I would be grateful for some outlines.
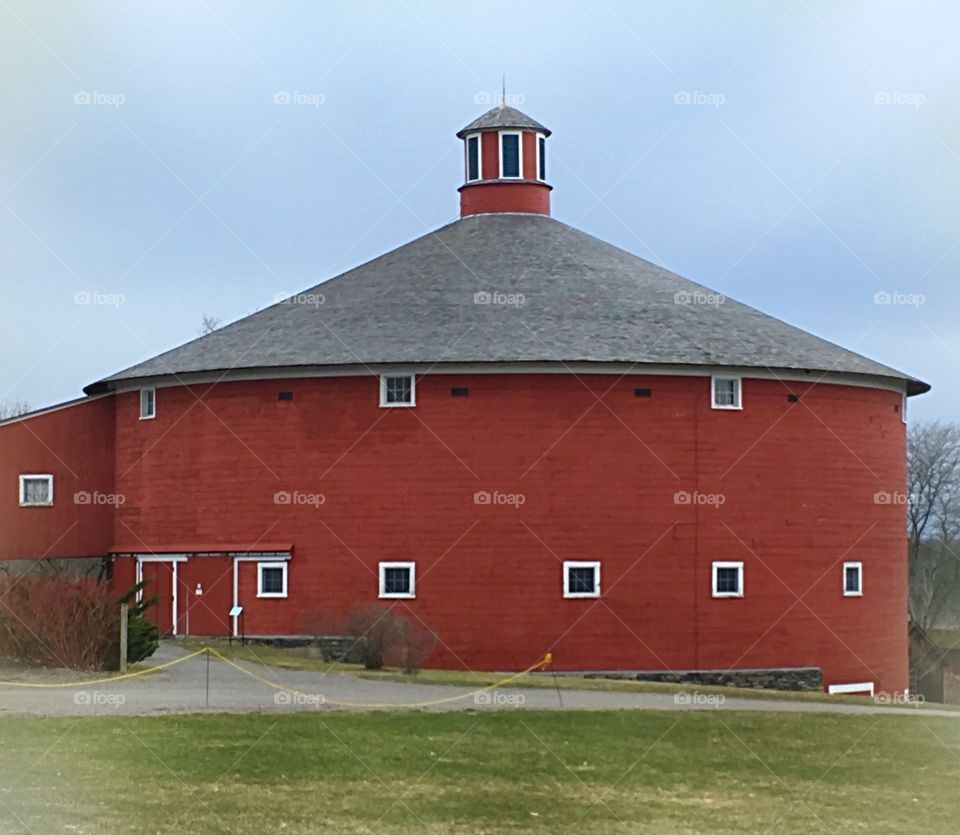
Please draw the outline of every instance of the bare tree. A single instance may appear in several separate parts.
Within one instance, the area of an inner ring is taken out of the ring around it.
[[[218,318],[208,314],[203,314],[200,332],[201,337],[213,332],[219,328],[221,324],[221,320]]]
[[[934,626],[948,601],[960,590],[960,450],[960,427],[951,423],[932,422],[912,425],[908,435],[908,521],[910,608],[911,620],[926,630]]]
[[[15,400],[7,402],[0,402],[0,420],[4,420],[30,412],[32,408],[28,403],[24,401]]]

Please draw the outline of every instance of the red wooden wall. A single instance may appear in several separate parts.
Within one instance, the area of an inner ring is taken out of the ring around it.
[[[371,377],[245,382],[159,389],[157,419],[138,422],[136,394],[117,395],[117,490],[129,498],[117,511],[116,539],[119,549],[165,548],[169,542],[294,542],[287,600],[257,600],[254,563],[240,564],[240,587],[250,633],[303,632],[306,618],[341,619],[347,612],[377,603],[377,562],[415,559],[418,569],[416,600],[393,602],[397,610],[428,625],[440,637],[432,663],[486,669],[523,668],[551,649],[558,669],[821,666],[828,682],[875,681],[882,690],[906,687],[906,558],[903,504],[875,500],[876,493],[901,496],[905,486],[904,429],[895,392],[837,385],[791,386],[803,399],[790,404],[782,382],[746,379],[743,411],[711,410],[707,377],[436,374],[419,380],[416,410],[378,408],[378,381]],[[562,599],[562,559],[601,559],[604,594],[600,600]],[[712,599],[710,563],[715,559],[745,562],[745,598]],[[844,598],[840,590],[843,560],[864,562],[864,597]],[[474,504],[476,491],[523,495],[522,506]],[[723,505],[676,504],[676,491],[723,495]],[[321,504],[275,504],[276,491],[324,495]],[[469,386],[469,397],[450,397],[452,386]],[[633,397],[638,385],[654,390],[651,398]],[[295,392],[292,403],[276,400],[280,389]]]

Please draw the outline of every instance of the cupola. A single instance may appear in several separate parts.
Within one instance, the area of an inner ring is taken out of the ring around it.
[[[546,181],[546,138],[551,134],[548,129],[520,111],[502,102],[459,131],[456,136],[464,141],[464,183],[459,189],[461,201],[461,217],[486,213],[530,213],[550,215],[550,187]]]

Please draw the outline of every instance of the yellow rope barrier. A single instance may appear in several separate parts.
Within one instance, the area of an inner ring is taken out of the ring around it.
[[[191,659],[207,651],[207,646],[190,654],[156,666],[123,674],[78,682],[54,683],[36,683],[9,681],[0,681],[0,686],[28,688],[59,688],[80,687],[106,683],[139,677],[163,670]]]
[[[499,688],[533,671],[550,663],[552,657],[549,652],[541,659],[524,670],[507,677],[498,682],[465,693],[443,698],[411,703],[349,702],[328,699],[320,694],[308,693],[267,679],[243,667],[219,653],[216,649],[209,648],[211,653],[225,663],[259,682],[277,690],[311,698],[320,695],[324,704],[342,707],[358,707],[379,709],[416,708],[449,703],[470,698],[478,694]]]
[[[0,681],[0,687],[39,688],[75,688],[110,683],[145,676],[174,666],[206,653],[214,656],[224,663],[258,682],[277,690],[308,698],[320,697],[320,703],[340,707],[369,708],[379,709],[418,708],[450,703],[470,698],[482,693],[502,687],[535,670],[549,665],[552,660],[552,653],[547,653],[541,659],[524,670],[513,674],[497,682],[464,693],[442,698],[409,703],[348,702],[328,699],[321,694],[309,693],[267,679],[229,659],[213,647],[207,646],[182,657],[147,669],[111,676],[77,682],[53,683],[36,683],[9,681]]]

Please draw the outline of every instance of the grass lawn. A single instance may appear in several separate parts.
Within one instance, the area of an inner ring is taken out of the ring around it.
[[[583,690],[674,694],[685,691],[755,699],[831,702],[877,705],[871,698],[856,696],[830,696],[822,692],[791,692],[720,686],[688,685],[660,682],[646,682],[591,678],[569,675],[555,677],[538,674],[526,675],[504,684],[503,680],[512,673],[477,672],[462,670],[422,670],[412,675],[396,669],[374,671],[366,670],[360,665],[324,661],[304,648],[287,648],[256,644],[242,645],[219,639],[203,638],[177,640],[183,648],[192,651],[211,645],[226,657],[234,660],[267,665],[287,669],[356,676],[365,679],[479,687],[497,684],[504,687],[521,687],[574,689]],[[960,711],[960,705],[920,704],[920,708],[932,708]],[[881,705],[896,707],[904,705]]]
[[[0,832],[169,833],[437,833],[796,832],[957,832],[960,807],[960,721],[940,717],[706,712],[680,715],[651,711],[594,713],[508,712],[495,713],[395,714],[198,715],[138,718],[0,719]]]

